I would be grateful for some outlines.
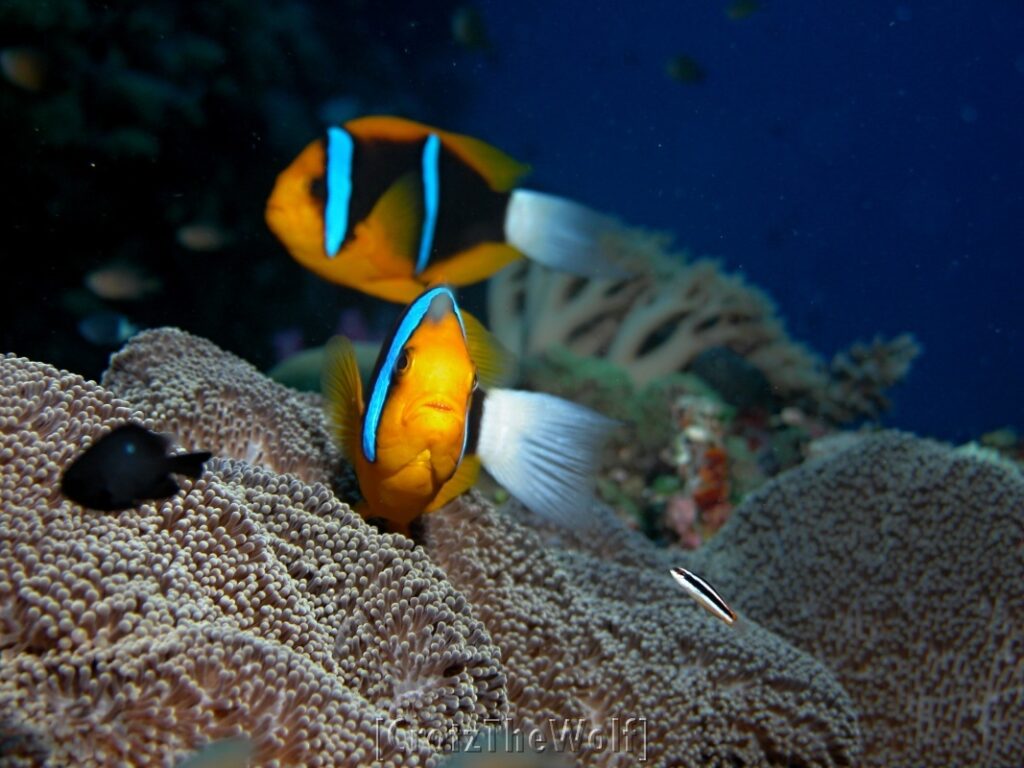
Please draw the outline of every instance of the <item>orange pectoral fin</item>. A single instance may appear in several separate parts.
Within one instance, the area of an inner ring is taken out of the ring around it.
[[[326,345],[321,381],[327,415],[343,451],[350,462],[354,462],[357,454],[363,407],[362,385],[355,351],[351,341],[343,336],[335,336]]]
[[[522,253],[510,245],[493,242],[486,242],[429,265],[420,275],[420,279],[430,286],[444,283],[457,286],[471,285],[486,280],[509,264],[523,257]]]
[[[414,276],[414,252],[417,247],[422,223],[422,203],[418,189],[418,178],[413,172],[400,178],[380,197],[367,218],[356,225],[354,238],[324,269],[332,272],[335,281],[386,300],[405,304],[411,302],[422,292],[425,284]]]
[[[435,511],[459,496],[475,484],[479,476],[481,465],[479,458],[474,455],[466,455],[453,476],[440,488],[436,497],[426,508],[425,512]]]
[[[418,178],[415,173],[411,172],[404,175],[388,188],[375,204],[364,224],[374,231],[374,239],[381,244],[386,244],[392,253],[408,259],[411,267],[418,242],[423,218],[423,207]]]

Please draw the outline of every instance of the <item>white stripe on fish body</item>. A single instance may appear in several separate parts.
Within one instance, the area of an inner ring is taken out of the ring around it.
[[[485,469],[503,486],[533,512],[547,519],[568,527],[584,527],[594,498],[593,490],[602,448],[607,436],[619,423],[582,406],[549,394],[493,388],[485,394],[476,451]]]
[[[721,597],[713,587],[694,573],[680,567],[673,567],[670,572],[676,581],[695,601],[709,612],[727,624],[731,625],[737,620],[737,615]]]

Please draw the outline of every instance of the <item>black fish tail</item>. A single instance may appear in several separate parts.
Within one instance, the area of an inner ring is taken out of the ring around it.
[[[205,451],[172,456],[168,458],[170,472],[185,475],[194,478],[199,478],[203,471],[203,464],[212,457],[212,453]]]

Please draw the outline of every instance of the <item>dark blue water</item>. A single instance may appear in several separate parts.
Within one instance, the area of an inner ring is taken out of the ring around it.
[[[1024,344],[1021,276],[1024,266],[1024,6],[1017,2],[817,4],[769,1],[743,21],[729,20],[725,4],[652,0],[640,4],[521,0],[480,4],[495,50],[493,57],[464,51],[452,57],[452,72],[471,81],[472,96],[455,129],[480,136],[535,165],[530,183],[617,213],[634,223],[675,231],[680,245],[718,257],[773,295],[792,335],[827,356],[857,339],[912,330],[925,347],[906,384],[897,390],[889,424],[951,439],[964,439],[1005,424],[1024,426]],[[684,84],[665,75],[665,60],[682,53],[693,57],[708,72],[704,83]]]

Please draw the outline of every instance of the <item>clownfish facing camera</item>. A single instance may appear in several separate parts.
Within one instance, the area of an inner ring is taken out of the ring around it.
[[[461,312],[451,289],[440,285],[424,292],[406,308],[389,338],[383,343],[365,400],[351,341],[339,336],[330,342],[322,380],[329,415],[347,459],[353,464],[364,500],[363,516],[384,518],[394,530],[406,533],[411,522],[422,513],[436,510],[474,485],[482,466],[504,487],[538,515],[567,524],[588,508],[597,461],[605,437],[618,423],[588,409],[552,395],[490,387],[501,381],[509,360],[476,319]]]
[[[266,223],[299,263],[326,279],[390,301],[410,303],[425,287],[442,284],[461,286],[484,280],[524,255],[554,269],[590,277],[624,278],[634,270],[623,263],[623,229],[615,219],[563,198],[513,187],[529,168],[477,139],[394,117],[364,117],[328,129],[324,138],[310,143],[278,177],[266,207]]]

